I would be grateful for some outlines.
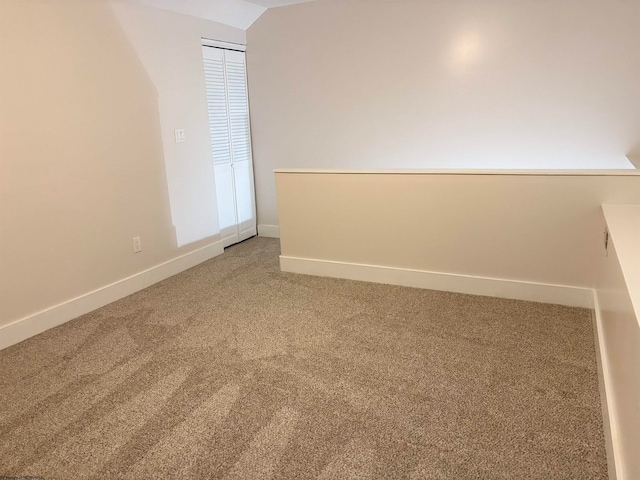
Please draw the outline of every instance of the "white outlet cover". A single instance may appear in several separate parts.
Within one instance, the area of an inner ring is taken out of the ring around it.
[[[185,130],[183,129],[176,129],[175,132],[175,142],[177,143],[181,143],[185,142]]]

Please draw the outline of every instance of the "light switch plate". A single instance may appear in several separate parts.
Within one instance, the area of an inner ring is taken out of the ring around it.
[[[178,143],[184,143],[185,141],[185,130],[183,129],[176,129],[175,132],[175,142]]]
[[[133,245],[133,251],[134,253],[138,253],[142,251],[141,237],[137,236],[138,237],[133,237],[132,241]]]

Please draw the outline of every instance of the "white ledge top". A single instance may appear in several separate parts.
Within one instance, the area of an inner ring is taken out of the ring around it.
[[[360,174],[373,175],[377,174],[392,175],[491,175],[498,176],[502,175],[507,176],[640,176],[640,169],[592,170],[517,170],[495,169],[478,169],[474,170],[454,169],[372,169],[357,170],[339,169],[310,169],[281,168],[273,170],[275,174]]]
[[[618,258],[636,316],[640,323],[640,205],[603,205],[602,207],[610,236],[616,250]]]

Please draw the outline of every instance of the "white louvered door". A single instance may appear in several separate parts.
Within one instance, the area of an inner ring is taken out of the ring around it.
[[[204,46],[203,51],[212,152],[221,236],[225,247],[256,235],[256,223],[255,200],[250,135],[245,56],[244,52]]]

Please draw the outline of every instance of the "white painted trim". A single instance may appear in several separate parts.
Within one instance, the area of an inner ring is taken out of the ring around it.
[[[640,236],[640,205],[615,205],[603,204],[602,209],[609,234],[609,240],[615,248],[620,268],[638,325],[640,327],[640,250],[638,240]]]
[[[220,48],[228,50],[232,50],[244,52],[246,51],[246,45],[242,44],[235,43],[210,39],[202,38],[202,46]]]
[[[461,293],[573,306],[593,309],[593,297],[591,289],[560,285],[545,284],[501,279],[388,267],[284,256],[280,256],[280,266],[282,271],[287,272],[347,279]]]
[[[280,229],[278,225],[258,225],[258,236],[270,238],[280,238]]]
[[[158,282],[197,265],[223,253],[222,241],[211,244],[158,265],[75,298],[20,319],[0,328],[0,350],[8,347],[113,302],[150,286]]]
[[[585,176],[604,177],[613,176],[617,177],[622,176],[640,176],[639,169],[631,167],[627,169],[605,170],[606,169],[581,170],[538,170],[480,169],[388,169],[366,170],[332,169],[307,169],[285,168],[274,169],[274,174],[310,174],[351,175],[355,174],[360,175],[451,175],[459,176],[462,175],[485,176],[568,176],[572,177],[579,176]]]
[[[600,310],[598,298],[596,290],[593,290],[593,315],[596,357],[597,362],[604,431],[609,480],[625,480],[621,460],[618,427],[618,416],[615,408],[614,395],[612,389],[612,384],[613,380],[609,369],[608,358],[602,326],[602,316]]]

